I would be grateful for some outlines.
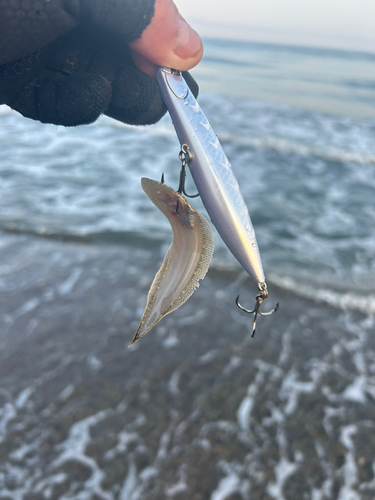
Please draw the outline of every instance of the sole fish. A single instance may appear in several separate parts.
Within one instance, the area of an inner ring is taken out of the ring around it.
[[[183,196],[165,184],[146,178],[142,178],[142,188],[153,203],[163,213],[170,223],[173,231],[173,240],[161,266],[154,279],[148,294],[146,307],[137,330],[130,345],[136,342],[154,327],[162,318],[182,305],[193,293],[199,286],[199,281],[205,277],[211,260],[214,248],[214,242],[210,223],[198,212],[191,207]]]

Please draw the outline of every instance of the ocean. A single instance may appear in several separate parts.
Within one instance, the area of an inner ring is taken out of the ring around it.
[[[169,224],[141,190],[141,177],[160,179],[177,189],[180,166],[179,145],[168,115],[150,127],[130,127],[103,116],[93,125],[67,128],[33,122],[2,106],[0,112],[0,411],[0,499],[109,499],[242,500],[252,499],[373,500],[375,493],[375,409],[375,353],[374,348],[375,270],[375,54],[207,38],[203,61],[191,72],[200,85],[199,101],[232,165],[254,224],[270,293],[268,309],[280,300],[280,310],[271,318],[261,318],[253,344],[248,337],[250,318],[236,309],[233,301],[239,291],[251,308],[256,290],[215,232],[215,251],[209,274],[190,301],[166,319],[131,350],[127,349],[143,310],[148,287],[172,239]],[[189,201],[199,211],[206,214],[199,198]],[[187,191],[195,191],[188,172]]]
[[[375,292],[375,210],[375,55],[316,49],[214,40],[206,40],[204,60],[193,73],[201,86],[200,104],[215,130],[232,165],[247,203],[256,232],[266,273],[279,284],[293,280],[296,291],[300,283],[327,290],[348,292],[367,296]],[[179,146],[168,115],[157,125],[141,128],[129,127],[104,117],[89,127],[69,128],[40,125],[4,109],[0,126],[0,229],[52,237],[73,237],[95,242],[108,241],[122,243],[137,241],[142,245],[168,243],[170,239],[169,225],[146,197],[140,186],[140,179],[144,176],[159,180],[164,171],[168,185],[177,187],[180,164],[178,158]],[[236,263],[218,237],[213,266],[235,267]],[[203,213],[202,203],[195,200],[192,204]],[[375,310],[375,301],[369,306]]]

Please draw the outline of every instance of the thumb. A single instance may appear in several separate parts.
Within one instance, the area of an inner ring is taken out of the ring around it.
[[[130,44],[134,61],[139,69],[153,76],[156,66],[165,66],[184,71],[188,70],[198,64],[202,57],[203,53],[203,46],[199,36],[182,17],[172,0],[156,0],[155,7],[155,13],[150,24],[144,31],[141,37]]]

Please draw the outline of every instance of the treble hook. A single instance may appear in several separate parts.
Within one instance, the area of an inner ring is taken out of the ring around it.
[[[256,326],[257,316],[259,315],[263,316],[267,316],[272,314],[278,310],[279,306],[279,301],[276,305],[275,308],[268,312],[260,312],[260,307],[263,301],[268,297],[268,293],[267,286],[265,282],[261,283],[258,283],[259,292],[256,297],[256,301],[255,306],[253,310],[249,310],[243,307],[239,302],[239,295],[237,296],[236,301],[236,305],[242,310],[247,313],[254,315],[251,337],[254,337],[256,330]]]
[[[187,144],[183,144],[181,148],[181,150],[179,154],[179,158],[182,163],[181,167],[180,176],[179,182],[178,193],[183,194],[187,197],[190,198],[195,198],[199,196],[199,193],[198,193],[194,195],[189,195],[185,190],[186,168],[186,164],[192,159],[192,155]]]

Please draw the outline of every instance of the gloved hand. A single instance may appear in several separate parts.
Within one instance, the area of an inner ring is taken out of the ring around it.
[[[0,103],[5,103],[25,116],[44,122],[68,126],[94,122],[103,113],[130,124],[148,124],[157,122],[166,111],[156,83],[151,76],[156,64],[169,65],[181,69],[195,65],[201,58],[201,50],[189,50],[188,43],[182,44],[177,53],[186,57],[172,57],[164,47],[173,49],[181,31],[176,24],[183,22],[171,0],[156,0],[154,16],[153,0],[50,0],[46,2],[34,0],[24,0],[19,8],[11,7],[19,4],[10,0],[0,0],[0,62],[7,62],[0,67]],[[196,95],[199,88],[189,74],[185,73],[185,78]],[[133,50],[129,50],[128,43],[133,41]],[[57,40],[50,41],[57,34]],[[137,66],[149,74],[140,71]],[[152,18],[152,23],[145,29]],[[138,37],[144,31],[144,36]]]

